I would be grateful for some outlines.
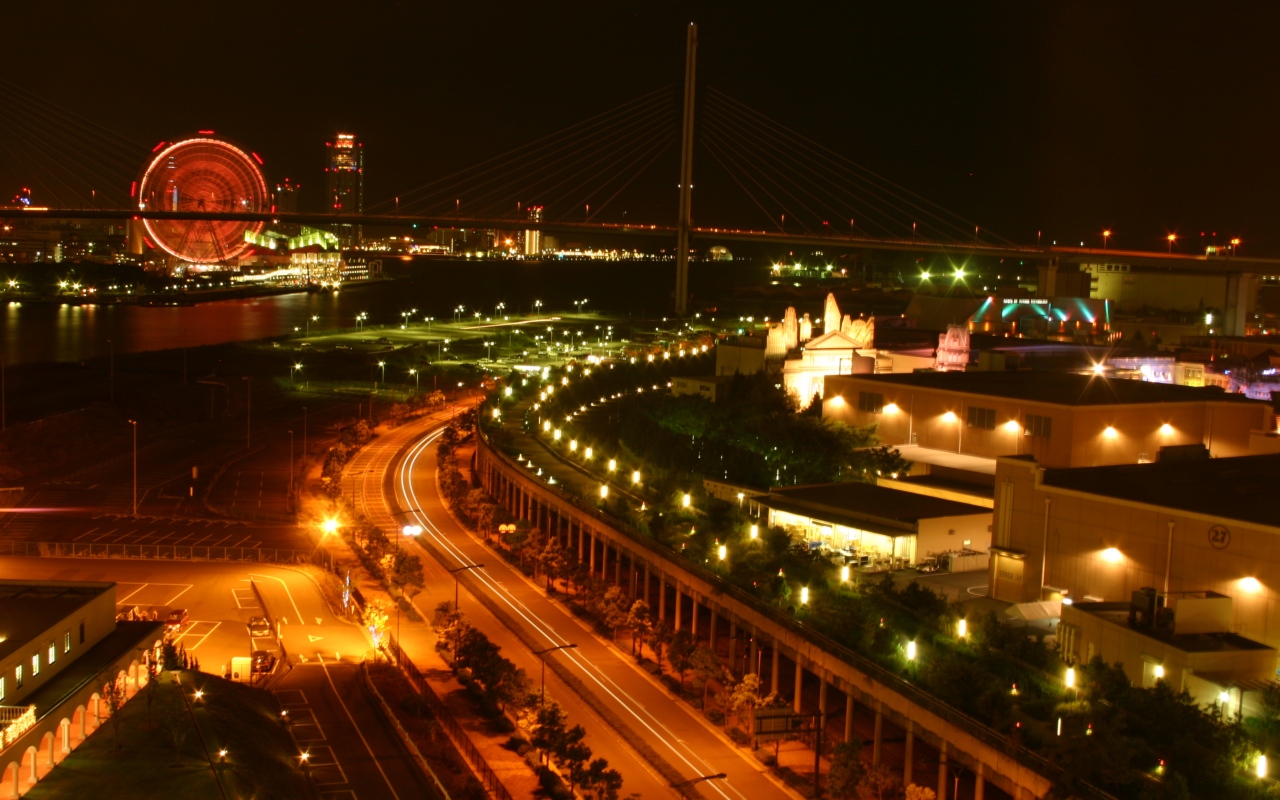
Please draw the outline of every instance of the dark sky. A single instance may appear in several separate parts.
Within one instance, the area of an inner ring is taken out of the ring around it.
[[[122,2],[6,4],[0,15],[0,40],[9,68],[3,78],[147,145],[198,128],[215,128],[264,155],[272,181],[288,175],[312,190],[322,184],[323,143],[339,127],[357,131],[366,142],[367,196],[372,200],[522,143],[682,78],[685,23],[699,23],[699,84],[715,87],[904,186],[1017,241],[1096,242],[1103,227],[1114,229],[1113,247],[1162,248],[1167,230],[1190,242],[1202,231],[1243,237],[1245,255],[1280,252],[1274,191],[1280,171],[1277,159],[1280,4],[1151,4],[1103,2],[912,3],[723,2],[381,2]],[[637,208],[636,215],[675,217],[673,193],[668,207]],[[707,177],[706,192],[733,193],[734,185]],[[660,182],[674,187],[674,171]]]

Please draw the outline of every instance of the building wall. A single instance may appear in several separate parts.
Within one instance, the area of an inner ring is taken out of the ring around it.
[[[1109,663],[1120,663],[1135,686],[1149,688],[1162,679],[1176,690],[1195,689],[1200,702],[1214,702],[1219,688],[1201,688],[1189,680],[1193,673],[1229,674],[1238,679],[1266,679],[1274,677],[1277,653],[1272,649],[1225,649],[1212,651],[1190,652],[1179,649],[1173,641],[1156,638],[1107,619],[1067,606],[1062,611],[1061,625],[1077,628],[1073,646],[1064,656],[1077,663],[1087,662],[1096,654]],[[1162,678],[1155,669],[1158,665],[1163,671]]]
[[[765,366],[765,350],[764,346],[754,347],[722,343],[717,345],[715,349],[716,359],[716,376],[732,375],[738,373],[745,375],[753,374],[763,371]]]
[[[994,578],[997,559],[993,559],[993,585],[997,599],[1018,603],[1042,599],[1041,569],[1045,574],[1044,585],[1066,589],[1068,597],[1079,601],[1089,597],[1126,602],[1137,588],[1152,587],[1163,593],[1167,563],[1169,593],[1211,591],[1233,598],[1232,632],[1280,648],[1280,529],[1040,485],[1038,466],[1028,461],[1003,459],[998,463],[993,542],[1025,554],[1025,574],[1020,594]],[[1043,562],[1046,526],[1049,558]],[[1176,612],[1176,598],[1170,603]]]
[[[0,701],[0,705],[23,706],[23,701],[59,673],[69,664],[115,630],[116,591],[113,583],[110,588],[50,626],[0,662],[0,678],[4,679],[4,696]],[[39,675],[32,675],[32,657],[39,655],[40,666]],[[47,661],[50,642],[56,647],[56,657],[52,665]],[[20,664],[23,669],[23,686],[16,686],[16,670]],[[83,643],[79,636],[79,628],[82,621],[85,627]],[[64,648],[65,636],[70,635],[70,651]]]
[[[1097,466],[1155,460],[1162,446],[1203,443],[1215,458],[1249,454],[1251,431],[1271,428],[1270,411],[1264,404],[1253,405],[1209,400],[1191,403],[1130,404],[1110,406],[1071,406],[909,387],[848,376],[829,376],[823,404],[823,417],[858,427],[874,425],[882,443],[890,445],[917,444],[922,447],[989,458],[1011,455],[1031,455],[1046,467]],[[971,407],[995,410],[995,429],[968,428],[967,415]],[[1049,438],[1024,435],[1028,414],[1052,419]],[[858,409],[861,392],[883,394],[884,406],[880,414]]]
[[[984,552],[988,550],[991,540],[992,514],[981,514],[925,519],[919,520],[916,549],[918,559],[933,554],[968,549]]]

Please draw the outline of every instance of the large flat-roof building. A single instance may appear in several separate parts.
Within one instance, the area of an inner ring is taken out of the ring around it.
[[[966,552],[985,553],[990,542],[992,515],[990,508],[864,483],[851,482],[772,489],[768,494],[752,497],[751,502],[768,510],[768,524],[790,529],[810,544],[843,552],[859,565],[900,568],[924,558]]]
[[[1163,448],[1201,444],[1215,457],[1251,454],[1258,435],[1275,429],[1271,405],[1216,390],[1076,374],[1020,372],[962,372],[827,376],[822,417],[856,426],[875,426],[881,442],[989,459],[1012,455],[1032,455],[1040,463],[1054,468],[1157,461]]]
[[[21,796],[99,726],[110,710],[103,696],[104,686],[118,685],[129,698],[148,680],[144,661],[159,645],[162,622],[116,622],[116,583],[44,581],[0,580],[0,796]]]
[[[1280,645],[1280,506],[1276,502],[1276,487],[1280,485],[1280,455],[1066,469],[1046,468],[1029,458],[1003,458],[998,461],[989,590],[993,598],[1014,603],[1064,599],[1058,645],[1066,657],[1085,662],[1095,656],[1124,663],[1134,681],[1150,685],[1158,676],[1200,695],[1210,681],[1219,692],[1249,687],[1249,682],[1277,676],[1276,650]]]

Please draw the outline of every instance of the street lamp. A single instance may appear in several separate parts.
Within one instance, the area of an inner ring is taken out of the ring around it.
[[[419,375],[417,369],[413,368],[409,368],[409,374],[415,377],[415,394],[419,393],[418,392],[419,386]]]
[[[718,773],[718,774],[702,776],[671,785],[670,787],[681,791],[681,797],[685,797],[684,788],[700,782],[714,780],[722,780],[726,778],[726,773]]]
[[[1168,247],[1168,252],[1171,253],[1172,247],[1177,238],[1177,234],[1171,233],[1166,236]]]
[[[495,305],[495,313],[494,315],[495,319],[501,317],[501,311],[506,307],[504,302],[500,302]]]
[[[533,304],[533,309],[532,314],[536,315],[540,313],[540,310],[543,305],[542,301],[536,299]]]
[[[485,564],[470,564],[446,570],[455,577],[455,602],[454,609],[456,612],[459,608],[458,603],[458,574],[464,571],[484,568]]]
[[[385,371],[386,361],[378,361],[377,365],[381,371],[381,380],[385,385]]]
[[[358,331],[362,329],[363,322],[368,318],[368,312],[360,312],[356,317]]]
[[[310,337],[309,336],[309,327],[310,323],[314,321],[318,321],[318,315],[311,315],[306,322],[306,336]]]
[[[132,468],[132,485],[133,489],[132,504],[132,513],[135,518],[137,515],[137,424],[136,420],[129,420],[132,430],[133,453]]]
[[[487,355],[486,357],[490,360],[492,360],[492,347],[495,343],[492,341],[485,341],[484,344],[487,349]]]
[[[1103,249],[1106,249],[1108,242],[1109,238],[1112,234],[1112,231],[1110,229],[1106,229],[1102,232],[1103,244]]]
[[[303,366],[301,363],[295,363],[290,366],[290,375],[291,387],[294,383],[294,373],[301,370]]]
[[[564,644],[539,651],[535,651],[534,655],[540,658],[541,666],[540,706],[545,706],[545,655],[559,650],[572,649],[577,648],[577,644]]]

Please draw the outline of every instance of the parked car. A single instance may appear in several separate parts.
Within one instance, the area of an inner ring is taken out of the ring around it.
[[[381,344],[391,344],[391,340],[387,337],[383,336],[383,337],[378,338],[376,343]]]
[[[252,669],[254,673],[270,673],[274,668],[276,661],[276,657],[270,652],[263,650],[255,650],[252,655]]]
[[[249,619],[247,626],[250,637],[268,637],[272,635],[272,629],[270,623],[266,618],[258,616],[254,616]]]
[[[165,624],[167,631],[176,632],[189,622],[189,613],[187,609],[182,608],[172,610],[166,618]]]

